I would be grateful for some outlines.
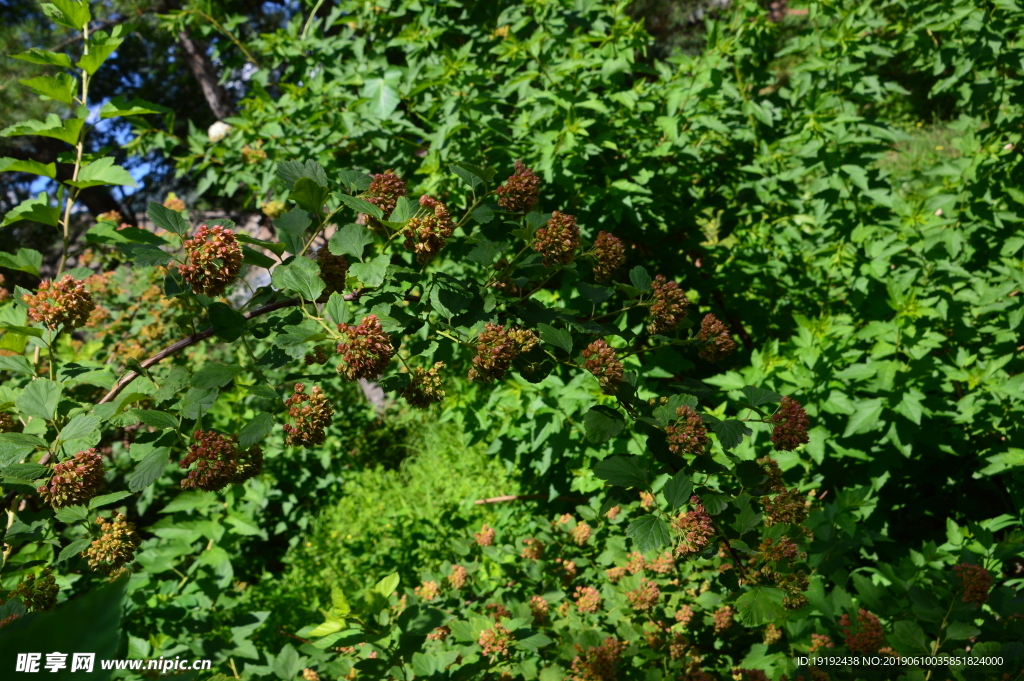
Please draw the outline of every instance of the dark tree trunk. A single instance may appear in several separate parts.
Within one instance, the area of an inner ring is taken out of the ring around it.
[[[227,94],[219,84],[216,72],[206,53],[206,46],[203,42],[193,40],[186,30],[179,33],[179,42],[184,58],[197,81],[210,108],[218,119],[222,119],[235,115],[236,111]]]

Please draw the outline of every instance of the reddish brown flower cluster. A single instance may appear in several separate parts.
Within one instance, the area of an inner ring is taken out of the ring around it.
[[[4,275],[0,274],[0,302],[6,301],[10,296],[10,291],[1,285],[5,283],[5,279]],[[79,256],[79,260],[81,261],[81,256]]]
[[[596,377],[602,390],[605,394],[614,395],[624,376],[623,364],[616,358],[615,351],[603,340],[596,340],[588,345],[581,353],[585,359],[584,368]]]
[[[52,574],[52,569],[46,568],[40,574],[38,578],[33,574],[28,574],[13,590],[8,593],[8,599],[18,597],[29,612],[36,612],[49,610],[55,607],[59,589]]]
[[[640,491],[640,499],[641,505],[644,509],[649,510],[653,509],[656,504],[656,501],[651,493],[644,491]]]
[[[780,407],[770,420],[773,426],[771,438],[776,451],[791,451],[804,444],[809,442],[808,430],[809,426],[809,420],[805,411],[799,403],[788,396],[782,398]]]
[[[343,293],[346,287],[346,281],[349,263],[345,257],[332,254],[325,245],[317,251],[317,261],[320,271],[320,276],[326,286],[326,293]]]
[[[806,497],[796,488],[784,489],[773,497],[769,496],[762,497],[762,503],[765,513],[764,525],[769,526],[782,523],[787,523],[793,525],[800,525],[807,519],[809,511]]]
[[[539,624],[545,621],[546,618],[549,611],[549,603],[541,596],[534,595],[530,597],[529,605],[535,624]]]
[[[12,414],[5,412],[0,412],[0,433],[14,432],[18,425],[18,421]]]
[[[501,603],[490,603],[485,606],[485,611],[489,611],[491,619],[497,622],[504,618],[511,618],[512,616],[511,612]]]
[[[536,232],[533,249],[543,256],[543,266],[549,267],[555,264],[567,265],[573,260],[575,253],[579,246],[579,229],[574,216],[554,211],[548,222]]]
[[[83,552],[83,556],[87,559],[90,569],[108,574],[116,571],[133,560],[135,551],[141,543],[141,539],[137,533],[134,524],[128,522],[123,514],[118,513],[111,521],[100,517],[96,519],[96,523],[100,526],[101,536],[92,542],[89,548]]]
[[[700,553],[710,545],[711,539],[715,533],[710,516],[705,509],[699,498],[695,495],[690,497],[690,504],[694,507],[692,511],[681,514],[673,521],[674,528],[680,532],[682,536],[681,540],[675,549],[675,555],[683,557],[689,557]]]
[[[84,504],[94,497],[103,486],[104,476],[102,456],[93,448],[76,453],[72,458],[56,464],[52,468],[53,473],[47,483],[37,488],[37,492],[55,509],[75,505]]]
[[[638,550],[630,553],[628,557],[629,559],[625,567],[630,574],[636,574],[642,571],[646,568],[646,562],[644,557]]]
[[[777,542],[770,538],[765,538],[762,542],[759,548],[759,554],[764,561],[771,562],[777,562],[792,561],[801,558],[797,545],[788,537],[782,536]]]
[[[678,420],[667,426],[665,430],[670,451],[676,454],[684,454],[699,455],[705,453],[708,440],[707,432],[700,415],[688,406],[684,405],[678,408],[676,413]]]
[[[472,359],[473,367],[469,372],[469,379],[485,382],[490,382],[502,379],[514,360],[537,345],[537,337],[531,330],[508,328],[488,322],[484,330],[477,336],[477,355]]]
[[[190,284],[194,292],[214,296],[221,295],[240,272],[243,255],[232,231],[217,224],[211,228],[204,224],[200,226],[193,238],[184,243],[188,263],[177,266],[184,280]]]
[[[387,368],[395,352],[390,338],[384,331],[376,315],[371,314],[364,317],[359,325],[338,324],[338,330],[348,338],[337,345],[337,353],[342,355],[342,362],[338,367],[338,372],[344,374],[349,380],[377,378]]]
[[[782,629],[773,624],[769,623],[766,627],[763,638],[764,644],[769,646],[774,644],[781,640],[783,634]]]
[[[586,522],[580,522],[571,530],[570,535],[572,539],[577,545],[582,546],[588,542],[592,533],[591,527]]]
[[[763,670],[757,670],[737,668],[733,670],[733,679],[738,679],[738,681],[772,681]]]
[[[425,581],[419,586],[414,588],[414,594],[418,597],[426,601],[431,601],[437,598],[440,590],[437,581]]]
[[[597,612],[601,604],[601,597],[599,592],[596,588],[588,586],[586,587],[577,586],[574,593],[575,604],[577,609],[580,613],[592,613]]]
[[[500,207],[512,213],[526,213],[536,205],[538,199],[540,184],[540,178],[530,169],[525,166],[521,160],[515,160],[515,172],[506,182],[495,190]]]
[[[196,465],[181,482],[182,489],[197,489],[205,491],[216,491],[222,489],[228,485],[241,483],[255,476],[262,470],[263,456],[261,448],[255,445],[245,450],[238,449],[236,436],[228,436],[212,431],[204,431],[196,430],[193,436],[194,442],[185,458],[179,464],[182,469],[188,469],[192,464]]]
[[[621,511],[621,507],[617,505],[609,509],[605,515],[610,520],[614,520],[618,516]]]
[[[621,240],[610,233],[601,231],[596,238],[593,248],[593,252],[596,262],[594,266],[594,273],[596,281],[602,283],[611,279],[617,269],[625,263],[625,249]]]
[[[725,358],[735,350],[736,345],[724,324],[712,314],[707,314],[702,320],[700,329],[696,336],[696,340],[702,344],[698,352],[700,358],[710,362],[717,362]]]
[[[873,654],[877,652],[884,641],[884,630],[877,617],[865,609],[860,608],[857,615],[857,626],[854,627],[848,614],[843,614],[839,623],[843,630],[846,644],[851,653]]]
[[[714,628],[716,633],[720,633],[731,628],[734,622],[734,617],[735,611],[731,606],[725,605],[714,612]]]
[[[451,633],[451,629],[447,626],[442,626],[434,629],[431,633],[427,635],[427,640],[444,641]]]
[[[389,169],[383,173],[373,175],[371,183],[364,194],[365,199],[370,203],[381,209],[385,220],[389,219],[397,204],[398,198],[407,195],[406,183]],[[369,226],[375,230],[379,230],[383,227],[380,222],[371,216],[367,216]]]
[[[600,646],[588,648],[585,652],[577,643],[576,648],[578,655],[573,659],[569,677],[569,681],[615,681],[618,677],[618,668],[621,655],[625,648],[625,644],[612,637],[607,637]]]
[[[675,562],[670,552],[666,552],[647,565],[647,569],[648,569],[657,574],[666,574],[674,570]]]
[[[406,238],[404,245],[406,249],[412,250],[416,253],[417,261],[422,264],[430,261],[444,246],[455,228],[445,204],[427,195],[422,195],[419,204],[431,212],[426,215],[409,219],[403,232]]]
[[[312,364],[322,365],[326,364],[329,358],[328,353],[329,348],[322,346],[315,346],[311,352],[305,355],[305,364],[308,365],[314,365]]]
[[[626,568],[621,566],[606,569],[606,577],[610,582],[615,583],[626,576],[627,572]]]
[[[529,538],[524,540],[524,547],[521,553],[521,557],[530,560],[540,560],[543,556],[545,546],[541,540],[534,538]]]
[[[439,372],[445,367],[444,362],[436,362],[429,371],[417,366],[413,369],[410,383],[400,393],[408,402],[413,407],[424,409],[435,403],[441,403],[445,397],[445,392],[442,388],[442,380]]]
[[[961,582],[963,589],[962,602],[967,603],[975,603],[982,606],[987,600],[992,584],[992,577],[988,570],[981,566],[967,563],[960,563],[953,568]]]
[[[468,579],[468,571],[463,567],[459,565],[454,565],[451,572],[447,578],[451,586],[456,589],[462,589],[465,585]]]
[[[633,609],[642,611],[654,608],[658,603],[660,596],[660,591],[656,583],[645,578],[641,578],[641,584],[637,589],[627,592],[626,595]]]
[[[680,609],[675,612],[674,619],[684,627],[691,621],[694,615],[692,608],[688,605],[682,605]]]
[[[491,657],[508,657],[512,640],[511,632],[500,623],[496,623],[493,627],[485,630],[481,633],[478,642],[482,649],[483,655]]]
[[[674,331],[686,316],[688,307],[690,303],[685,294],[674,281],[668,281],[664,276],[659,274],[655,278],[651,285],[653,296],[653,301],[650,306],[647,330],[652,334],[665,334]]]
[[[484,523],[479,533],[475,533],[474,535],[476,542],[479,546],[486,547],[493,546],[495,538],[495,530]]]
[[[40,322],[52,330],[63,324],[68,330],[86,325],[95,307],[92,297],[87,291],[84,282],[76,281],[71,274],[66,274],[58,281],[42,281],[36,294],[26,294],[21,298],[28,307],[28,315],[33,321]]]
[[[830,648],[834,647],[834,644],[829,636],[826,635],[811,633],[811,641],[810,652],[815,652],[824,648]]]
[[[322,444],[325,439],[325,428],[331,424],[334,411],[326,396],[318,386],[314,386],[310,394],[305,393],[305,386],[301,383],[295,383],[294,392],[285,402],[289,415],[295,422],[294,426],[286,423],[282,428],[286,434],[286,443],[291,446],[311,447]]]
[[[175,193],[171,192],[166,197],[163,206],[174,211],[180,212],[185,210],[186,206],[183,200],[178,197]],[[120,222],[120,216],[119,214],[117,222]]]

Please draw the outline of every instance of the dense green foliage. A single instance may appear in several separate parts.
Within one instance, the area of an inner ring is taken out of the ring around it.
[[[751,1],[714,13],[701,48],[662,57],[623,3],[591,0],[528,2],[331,2],[217,51],[226,69],[246,73],[240,111],[217,130],[198,118],[185,140],[146,108],[106,103],[136,130],[126,153],[168,159],[197,186],[187,203],[246,205],[272,218],[276,242],[244,238],[247,291],[196,293],[171,260],[193,228],[175,205],[150,207],[156,233],[100,221],[76,244],[67,195],[43,196],[7,215],[47,223],[63,232],[63,256],[55,267],[32,250],[0,255],[0,266],[28,275],[72,273],[111,315],[68,334],[31,322],[19,291],[0,307],[0,408],[21,422],[0,438],[0,461],[10,517],[0,583],[8,591],[52,566],[61,592],[56,610],[25,614],[25,592],[0,607],[0,665],[14,652],[3,640],[58,621],[69,608],[99,608],[116,622],[117,586],[101,592],[85,558],[97,514],[124,511],[143,536],[128,578],[123,621],[100,643],[132,657],[204,656],[229,677],[294,679],[308,667],[322,678],[723,679],[1013,679],[1024,675],[1024,458],[1020,345],[1023,271],[1021,8],[1012,2],[811,2],[781,22]],[[610,283],[596,280],[599,257],[552,264],[529,251],[551,214],[503,211],[493,193],[520,158],[541,177],[539,210],[576,215],[586,254],[602,229],[625,241],[626,263]],[[379,382],[389,395],[380,407],[365,403],[358,384],[302,360],[315,344],[346,342],[335,326],[373,313],[400,356]],[[213,429],[262,446],[261,473],[221,491],[180,490],[181,460],[195,430]],[[447,204],[458,227],[438,255],[423,262],[400,246],[417,205],[400,200],[394,213],[375,213],[367,175],[389,170]],[[35,491],[59,461],[93,445],[105,453],[106,496],[53,511]],[[535,329],[541,343],[494,384],[466,379],[485,322]],[[287,446],[285,399],[297,380],[323,388],[335,411],[324,441],[312,447]],[[678,334],[649,332],[654,274],[678,281],[693,305]],[[698,411],[714,436],[703,455],[671,453],[664,433],[684,404]],[[811,419],[809,444],[773,448],[771,415],[782,395],[796,397]],[[412,370],[444,361],[444,402],[420,413],[399,399]],[[724,320],[743,349],[718,364],[698,359],[696,333],[706,312]],[[956,656],[958,663],[806,667],[799,656],[827,655]],[[608,341],[627,371],[617,390],[604,391],[579,353],[598,337]],[[64,140],[86,153],[78,166],[99,184],[128,182],[75,132]],[[351,260],[343,296],[307,255],[315,244]],[[216,27],[187,12],[167,19],[208,35],[240,25],[241,10],[225,8]],[[166,360],[139,361],[210,324],[213,336]],[[243,318],[286,293],[308,301]],[[0,162],[0,168],[55,176],[52,169]],[[60,101],[66,80],[36,89]]]

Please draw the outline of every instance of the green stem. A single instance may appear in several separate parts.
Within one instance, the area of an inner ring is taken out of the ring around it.
[[[318,0],[310,14],[305,24],[300,36],[300,40],[305,40],[309,29],[316,16],[317,12],[323,4],[324,0]]]

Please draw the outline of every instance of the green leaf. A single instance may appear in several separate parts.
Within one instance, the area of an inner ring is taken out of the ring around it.
[[[662,490],[671,509],[674,510],[680,507],[689,501],[693,489],[692,482],[689,476],[685,471],[678,471],[666,484]]]
[[[149,267],[167,264],[173,260],[173,256],[169,253],[152,244],[124,243],[116,243],[116,248],[126,255],[131,264],[136,267]]]
[[[242,366],[233,364],[207,364],[192,377],[191,385],[195,388],[201,390],[219,388],[226,384],[233,379],[244,370]]]
[[[283,255],[285,251],[285,244],[257,239],[246,234],[242,233],[235,233],[236,240],[242,243],[257,245],[270,251],[279,256]]]
[[[388,219],[391,223],[405,223],[414,215],[417,209],[417,205],[407,196],[400,196],[396,201],[396,205]]]
[[[654,515],[647,514],[631,522],[626,531],[628,537],[633,540],[638,551],[645,554],[657,550],[671,542],[671,534],[669,526],[660,518]]]
[[[349,169],[339,172],[339,181],[343,184],[350,193],[355,194],[367,190],[372,182],[372,177],[359,171]]]
[[[748,436],[752,434],[751,429],[745,425],[742,421],[730,419],[719,421],[712,421],[711,426],[712,431],[717,435],[724,449],[729,449],[733,448],[741,443],[744,436]]]
[[[948,627],[945,633],[947,639],[954,640],[967,640],[975,637],[982,633],[980,629],[973,625],[968,623],[958,621],[954,621]]]
[[[51,99],[68,105],[72,105],[78,80],[67,74],[61,73],[51,76],[41,76],[29,79],[18,81],[41,95],[45,99]]]
[[[361,96],[368,100],[369,110],[374,117],[382,119],[388,119],[398,106],[400,102],[399,92],[388,82],[383,78],[365,79]]]
[[[571,335],[568,331],[555,328],[549,325],[541,323],[537,326],[541,340],[549,345],[553,345],[563,350],[567,353],[572,353],[573,343]]]
[[[296,161],[284,161],[277,165],[276,173],[278,178],[289,190],[293,189],[300,178],[307,178],[325,189],[329,184],[324,168],[317,162],[313,160],[308,160],[304,163]]]
[[[107,119],[116,117],[155,114],[165,114],[171,111],[169,108],[140,99],[133,99],[127,102],[125,97],[120,95],[108,100],[101,109],[100,114],[100,119]]]
[[[374,288],[383,284],[390,261],[390,254],[385,253],[380,255],[373,259],[366,262],[352,264],[349,271],[351,275],[356,277],[365,287]]]
[[[55,0],[51,3],[45,3],[40,7],[46,15],[55,22],[63,26],[76,30],[81,30],[91,18],[88,4],[74,0]]]
[[[884,407],[882,398],[857,401],[855,408],[856,409],[849,419],[843,437],[849,437],[853,435],[869,432],[878,428],[881,422],[880,417]]]
[[[40,272],[40,268],[42,264],[42,254],[32,249],[20,248],[17,253],[13,255],[8,253],[0,252],[0,267],[26,272],[33,275],[38,276]]]
[[[485,181],[479,169],[467,164],[455,163],[449,166],[450,170],[460,177],[464,181],[470,185],[471,189],[475,189],[478,185],[483,184]]]
[[[602,405],[598,405],[591,408],[584,417],[584,426],[587,439],[594,444],[610,440],[618,435],[624,428],[625,422],[620,413],[615,409]]]
[[[25,172],[47,177],[51,179],[55,178],[56,171],[54,163],[45,164],[31,160],[19,160],[7,157],[0,157],[0,172]]]
[[[48,51],[37,48],[31,48],[25,52],[14,55],[11,55],[13,58],[35,64],[56,66],[66,68],[71,68],[72,63],[70,57],[66,54]]]
[[[755,586],[749,591],[740,596],[736,601],[735,606],[739,620],[747,626],[757,626],[771,622],[777,622],[786,615],[782,604],[785,592],[774,587]]]
[[[0,132],[0,136],[5,137],[35,135],[55,138],[72,145],[76,144],[81,130],[85,122],[82,118],[73,118],[63,121],[55,114],[50,113],[44,121],[30,119],[8,127]]]
[[[247,321],[244,315],[226,304],[219,302],[214,302],[207,309],[211,325],[217,337],[227,342],[234,342],[244,334],[247,327]]]
[[[297,203],[302,208],[311,213],[318,214],[320,213],[329,194],[329,190],[325,187],[318,184],[312,179],[305,177],[301,177],[296,180],[294,188],[288,197]]]
[[[748,385],[741,388],[750,405],[759,406],[766,403],[779,403],[782,399],[782,395],[769,390],[764,389]]]
[[[306,258],[296,258],[287,264],[276,267],[272,275],[272,283],[278,289],[292,291],[300,295],[305,301],[316,301],[326,288],[324,281],[320,278],[318,265],[313,261]]]
[[[38,378],[27,385],[22,393],[16,400],[17,407],[22,414],[48,420],[52,419],[60,399],[61,389],[57,383],[49,379]]]
[[[137,187],[136,182],[125,168],[114,165],[113,157],[107,156],[87,164],[79,172],[78,181],[66,181],[65,184],[81,189],[95,186],[108,185],[126,186]]]
[[[422,636],[428,634],[441,625],[446,618],[444,613],[435,608],[414,605],[403,611],[397,622],[399,628],[407,634]]]
[[[119,491],[95,497],[89,501],[89,509],[94,510],[110,504],[114,503],[131,496],[132,493],[127,491]]]
[[[77,505],[60,508],[55,512],[55,516],[59,521],[67,524],[71,524],[83,521],[88,517],[88,509],[83,505]]]
[[[189,229],[189,224],[186,218],[180,213],[155,202],[150,202],[148,208],[147,215],[154,224],[156,226],[178,235],[184,235],[188,233]]]
[[[272,416],[264,412],[260,412],[253,417],[253,419],[240,429],[238,436],[239,438],[239,448],[246,449],[259,442],[269,435],[273,428],[274,424],[274,420]]]
[[[888,637],[890,641],[899,652],[904,654],[923,653],[928,653],[930,651],[925,634],[922,628],[915,622],[907,620],[902,620],[895,623],[892,634]]]
[[[287,252],[298,255],[304,247],[304,234],[312,222],[308,212],[300,208],[294,208],[275,220],[274,224],[278,231],[278,235],[285,245]]]
[[[340,256],[351,255],[361,259],[365,247],[374,241],[373,236],[366,227],[354,224],[348,224],[337,231],[330,239],[328,245],[329,250],[332,254]]]
[[[632,284],[635,288],[642,292],[648,291],[651,287],[652,279],[645,268],[638,266],[632,269],[629,273],[629,277]]]
[[[383,219],[383,213],[380,208],[369,202],[360,198],[345,194],[340,194],[339,198],[345,205],[359,213],[363,213],[368,214],[377,219]]]
[[[46,442],[37,436],[21,433],[0,433],[0,470],[30,455],[36,448],[46,448]]]
[[[123,39],[119,37],[109,37],[102,33],[94,34],[95,38],[90,38],[90,48],[88,54],[84,54],[76,65],[84,70],[89,74],[93,75],[113,52],[121,45]]]
[[[163,429],[171,429],[176,430],[178,426],[178,420],[172,415],[166,412],[157,410],[145,410],[135,409],[131,412],[144,424],[151,427]]]
[[[645,469],[641,466],[639,457],[614,455],[595,464],[593,468],[594,475],[612,485],[628,488],[647,488],[647,477]]]
[[[58,206],[51,206],[49,196],[44,192],[40,192],[35,199],[26,199],[6,214],[1,227],[22,220],[28,220],[55,227],[59,224],[60,210]]]
[[[169,462],[170,449],[166,447],[161,447],[154,450],[138,463],[132,473],[128,476],[127,481],[129,489],[132,493],[138,493],[150,485],[162,475]]]
[[[10,356],[0,355],[0,371],[9,371],[15,373],[23,373],[31,376],[35,376],[35,371],[25,356],[21,355]]]
[[[32,327],[26,327],[14,325],[7,322],[0,321],[0,329],[2,329],[8,333],[26,336],[30,336],[40,338],[43,336],[43,330]]]
[[[333,291],[325,308],[326,315],[336,324],[343,323],[349,323],[351,314],[349,305],[342,294]]]
[[[92,538],[82,538],[71,543],[60,551],[57,561],[59,563],[64,561],[77,555],[90,546],[92,542]]]
[[[68,422],[68,423],[61,431],[59,439],[62,441],[66,441],[85,438],[98,429],[100,421],[98,417],[91,415],[77,415]]]
[[[445,275],[435,275],[434,284],[430,292],[430,299],[432,310],[445,319],[450,319],[467,309],[472,299],[472,294],[467,286],[453,277]]]
[[[389,598],[395,591],[399,585],[400,579],[398,573],[392,573],[380,579],[373,588],[373,591],[379,594],[385,598]]]
[[[306,636],[313,638],[328,636],[339,632],[344,628],[345,624],[344,619],[329,619],[306,633]]]

